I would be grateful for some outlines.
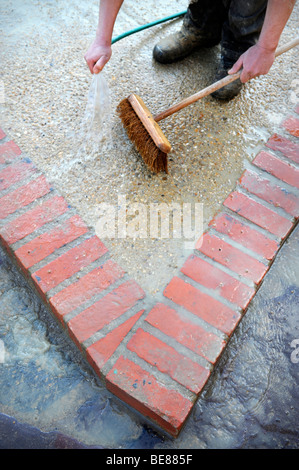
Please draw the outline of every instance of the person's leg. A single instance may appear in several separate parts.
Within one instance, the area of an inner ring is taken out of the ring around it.
[[[156,45],[153,51],[153,56],[158,62],[165,63],[170,63],[182,59],[192,53],[193,51],[202,47],[211,47],[219,44],[221,39],[222,27],[226,14],[225,9],[221,0],[190,0],[187,12],[183,20],[182,26],[180,30],[164,39]]]
[[[221,43],[221,61],[216,76],[217,81],[227,75],[227,72],[243,53],[257,42],[262,28],[267,4],[267,0],[222,0],[228,9],[228,15],[223,25]],[[212,96],[219,99],[227,100],[232,98],[238,94],[243,86],[239,79],[223,88],[215,92]]]

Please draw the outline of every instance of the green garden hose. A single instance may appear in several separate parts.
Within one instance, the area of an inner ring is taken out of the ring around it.
[[[130,35],[146,29],[162,23],[182,16],[186,14],[187,10],[182,12],[178,13],[147,24],[140,26],[121,34],[118,36],[112,39],[111,44],[113,44],[118,41]]]

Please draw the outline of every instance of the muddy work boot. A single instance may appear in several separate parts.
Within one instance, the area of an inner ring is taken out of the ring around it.
[[[202,47],[212,47],[218,44],[220,40],[220,36],[215,36],[210,33],[209,34],[205,34],[197,28],[190,24],[187,24],[187,21],[184,21],[181,29],[177,32],[168,36],[155,46],[153,52],[153,56],[155,60],[161,63],[166,64],[181,60],[189,55],[194,51]]]
[[[231,83],[212,93],[211,96],[216,99],[226,101],[230,100],[239,94],[244,84],[238,79]],[[230,63],[225,62],[222,57],[216,73],[214,80],[215,82],[222,79],[228,75],[228,71],[233,67],[234,62]]]

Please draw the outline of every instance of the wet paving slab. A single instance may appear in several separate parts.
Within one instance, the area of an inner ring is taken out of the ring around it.
[[[157,430],[109,393],[98,380],[61,329],[1,248],[0,255],[0,319],[1,363],[0,418],[1,448],[89,448],[122,449],[203,449],[298,448],[299,358],[299,320],[298,315],[299,273],[298,266],[299,230],[298,225],[279,252],[275,261],[219,362],[178,438],[173,439]]]

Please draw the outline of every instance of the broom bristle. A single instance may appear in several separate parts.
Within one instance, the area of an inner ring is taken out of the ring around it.
[[[167,162],[167,154],[163,152],[158,148],[141,121],[128,100],[129,99],[124,99],[118,104],[117,110],[124,127],[126,129],[129,139],[134,143],[137,150],[142,157],[145,163],[153,172],[158,173],[162,171],[168,173]]]

